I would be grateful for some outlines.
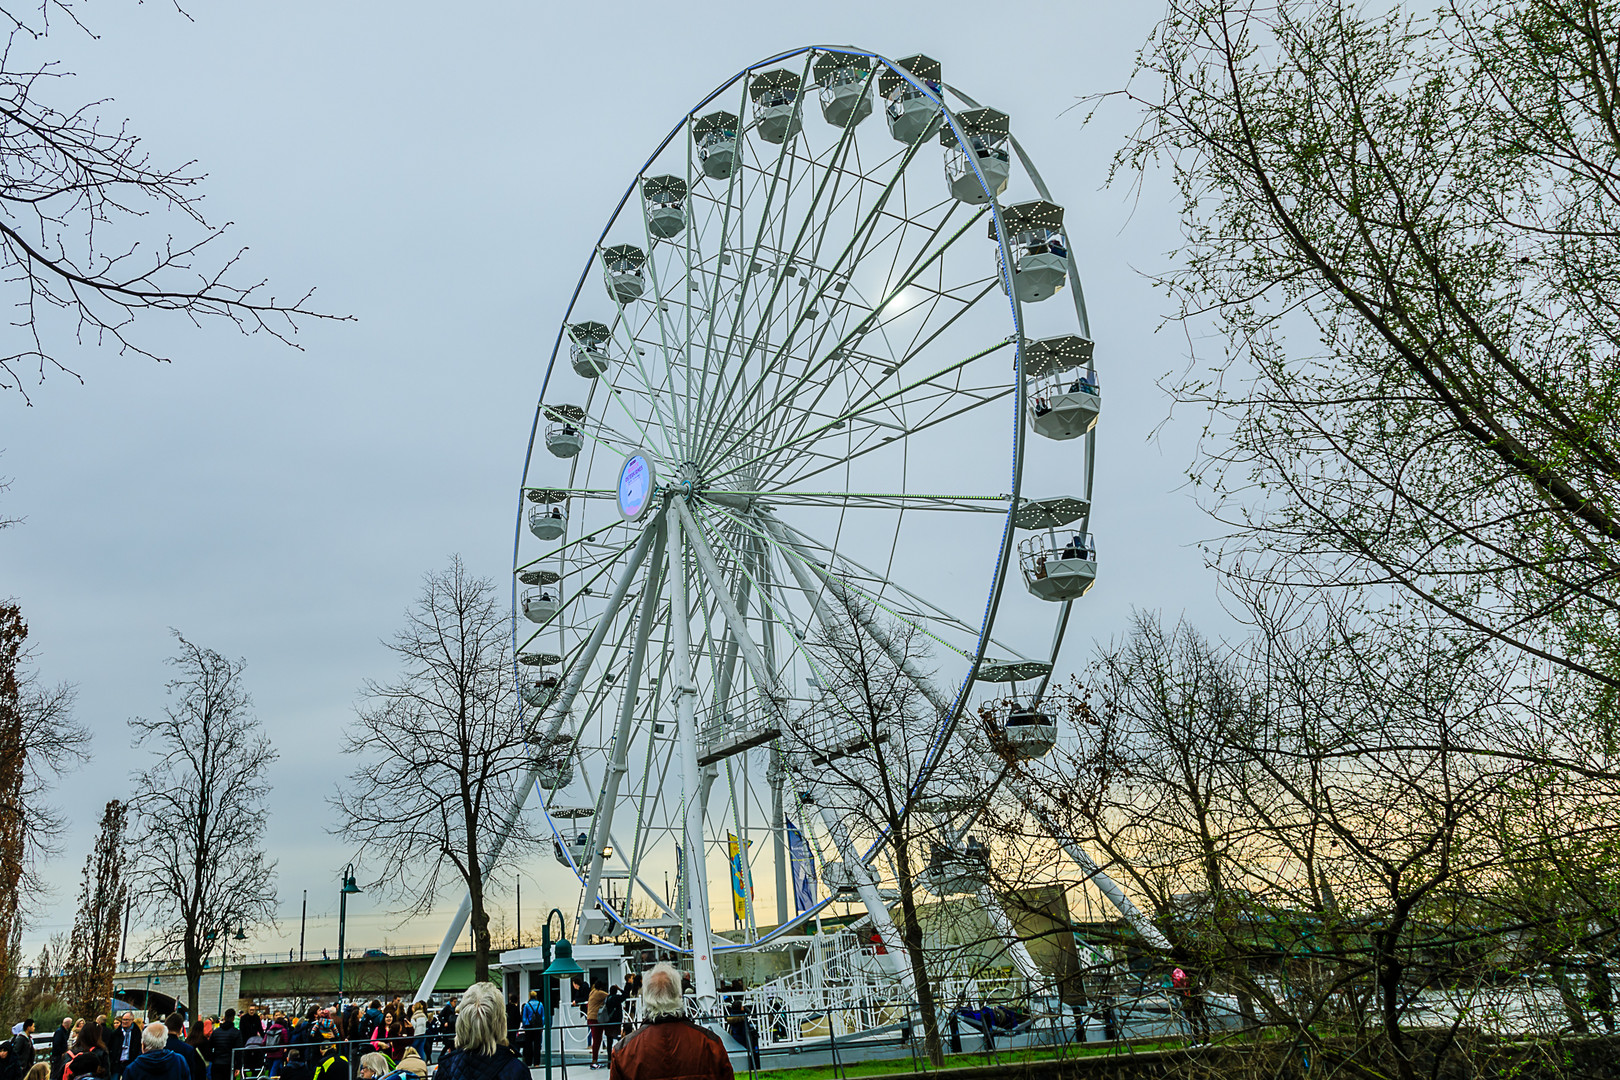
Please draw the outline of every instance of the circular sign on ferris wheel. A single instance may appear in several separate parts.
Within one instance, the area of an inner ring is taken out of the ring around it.
[[[652,464],[644,454],[637,452],[630,455],[624,462],[618,479],[617,494],[618,509],[625,520],[633,522],[641,518],[651,504],[656,481],[655,473]]]

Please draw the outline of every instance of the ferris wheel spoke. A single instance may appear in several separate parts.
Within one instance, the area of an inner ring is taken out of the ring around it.
[[[796,164],[796,157],[790,153],[795,140],[783,138],[769,174],[770,179],[754,230],[754,239],[745,261],[739,264],[737,286],[735,290],[735,310],[716,372],[724,371],[739,329],[748,310],[749,281],[759,266],[764,243],[773,222],[773,209],[783,178],[784,167]],[[705,365],[696,400],[701,404],[707,400],[710,365]],[[796,189],[794,171],[789,167],[787,179],[787,191],[783,198],[783,205],[789,204]],[[768,300],[763,312],[756,312],[756,322],[769,318],[770,304]],[[804,68],[808,72],[808,60]]]
[[[898,401],[920,388],[934,384],[948,376],[956,373],[970,364],[1005,347],[1010,341],[1003,341],[972,354],[914,382],[903,385],[890,392],[837,415],[828,416],[818,427],[808,429],[790,441],[756,455],[731,464],[711,474],[709,478],[711,485],[741,472],[748,472],[784,451],[792,449],[804,449],[830,432],[841,430],[841,426],[866,417],[870,412],[893,409]]]
[[[756,386],[763,386],[774,371],[778,370],[790,352],[796,330],[806,321],[805,314],[828,304],[827,290],[841,280],[850,256],[872,242],[883,209],[905,174],[905,170],[918,148],[914,146],[906,151],[894,173],[868,212],[862,217],[842,250],[830,266],[822,267],[818,257],[821,243],[825,243],[826,229],[810,229],[814,221],[815,203],[810,209],[789,257],[793,257],[808,232],[815,239],[807,262],[815,267],[821,279],[818,288],[799,305],[796,317],[790,320],[783,343],[765,365]],[[747,370],[746,362],[756,346],[756,342],[750,342],[724,399],[718,402],[713,412],[716,417],[726,415],[743,373]],[[749,408],[754,394],[748,394],[738,405],[740,411]],[[712,435],[703,443],[706,451],[714,440]],[[835,204],[829,202],[829,218]]]
[[[866,378],[862,375],[863,388],[842,405],[846,414],[860,409],[878,393],[890,377],[906,370],[907,365],[953,326],[996,286],[993,278],[983,283],[977,294],[966,299],[956,298],[958,308],[931,330],[926,338],[922,338],[923,331],[930,329],[926,321],[922,324],[906,349],[892,362],[873,357],[879,370],[877,378]],[[795,441],[816,415],[825,390],[806,407],[799,410],[796,419],[792,410],[782,410],[782,421],[766,441],[768,445],[783,446]],[[1011,342],[1009,338],[990,349],[974,354],[967,362],[977,359]],[[887,395],[880,400],[894,401],[893,410],[903,407],[905,401],[895,401],[895,395]],[[942,372],[911,386],[917,387],[941,377]],[[958,370],[960,365],[945,369],[949,372]],[[794,429],[791,434],[787,430],[790,424]],[[830,390],[831,381],[824,385]]]
[[[763,655],[749,632],[728,586],[722,575],[717,559],[695,518],[688,510],[685,500],[677,498],[671,502],[690,539],[696,562],[723,614],[732,638],[736,643],[760,690],[769,694],[778,694],[775,674],[766,668]]]
[[[936,620],[976,639],[981,632],[980,628],[905,587],[890,574],[883,574],[828,546],[800,529],[788,524],[775,514],[773,523],[812,548],[826,552],[829,559],[845,565],[861,575],[877,589],[879,595],[886,590],[892,590],[919,607],[918,616]],[[987,639],[1017,659],[1026,661],[1033,659],[1013,645],[992,636]],[[1002,498],[1003,507],[1009,500]]]
[[[838,625],[839,617],[825,609],[824,602],[818,598],[823,591],[830,591],[847,610],[851,593],[958,656],[965,656],[963,650],[947,641],[931,628],[908,613],[900,611],[883,600],[881,596],[866,591],[850,580],[839,576],[816,560],[790,535],[785,527],[770,514],[757,509],[749,512],[749,518],[759,523],[749,530],[770,545],[783,560],[807,597],[818,620],[825,625]],[[903,667],[909,675],[916,661],[909,661]],[[718,512],[735,517],[730,511],[717,507]],[[824,589],[815,585],[817,579],[825,583]]]
[[[775,418],[778,430],[786,423],[793,410],[783,404],[792,404],[799,392],[798,384],[791,384],[791,393],[784,393],[783,371],[779,365],[775,370],[776,380],[770,384],[763,378],[756,382],[753,396],[763,402],[770,393],[765,387],[773,384],[775,392],[770,404],[759,406],[765,416]],[[867,312],[862,322],[867,328],[857,325],[854,337],[858,340],[880,328],[882,322],[872,322],[885,305],[873,308],[860,305],[858,296],[851,300],[847,286],[838,293],[839,311],[851,312],[859,308]],[[932,227],[917,247],[919,251],[927,251],[948,223],[956,205],[954,201],[946,210],[941,220]],[[827,359],[841,360],[854,355],[842,341],[825,354]],[[897,242],[887,280],[895,280],[901,247]],[[876,232],[868,232],[866,241],[855,260],[866,257]],[[822,332],[821,342],[830,335],[832,320],[828,320]],[[828,271],[826,281],[833,282],[841,281],[837,271]],[[825,281],[817,298],[818,303],[825,300]],[[903,221],[896,231],[902,234],[908,222]],[[880,214],[885,212],[881,205],[874,209]],[[752,401],[744,401],[745,406],[751,405]],[[903,169],[899,177],[903,184]]]
[[[838,164],[851,152],[853,127],[847,125],[822,167],[815,193],[791,244],[785,246],[780,271],[774,277],[775,282],[766,309],[767,315],[777,296],[785,289],[783,282],[788,276],[797,276],[792,269],[800,261],[814,261],[801,250],[808,236],[814,238],[823,230],[816,229],[818,208],[825,207],[822,225],[828,221],[841,203],[838,194],[841,182],[848,176]],[[735,372],[723,399],[719,399],[717,383],[716,403],[709,411],[715,415],[723,415],[741,377],[749,370],[749,361],[772,322],[768,317],[759,320],[759,326],[733,365]],[[786,351],[802,319],[786,320],[784,345],[778,352],[778,360]],[[813,171],[817,164],[813,157],[806,167]]]
[[[925,423],[915,424],[908,430],[908,435],[915,435],[923,430],[934,427],[986,405],[1015,393],[1016,387],[1009,386],[992,392],[986,392],[961,408],[939,415]],[[888,444],[879,442],[849,453],[840,460],[806,472],[797,474],[781,483],[802,483],[834,468],[845,466],[852,460],[884,448]]]
[[[792,399],[808,382],[810,378],[821,373],[829,363],[854,341],[862,337],[879,312],[903,292],[910,282],[945,254],[983,214],[982,210],[972,216],[944,243],[919,255],[906,275],[899,281],[891,284],[882,303],[852,330],[845,333],[837,345],[818,362],[808,366],[805,372],[792,381],[787,392],[779,397],[779,402]],[[724,435],[732,440],[710,452],[705,459],[706,465],[722,461],[748,439],[758,435],[761,426],[767,422],[767,415],[763,416],[739,435],[734,434],[735,423],[728,424]],[[743,410],[733,410],[733,415],[741,415]],[[710,445],[715,446],[717,440],[711,440]]]
[[[605,382],[615,401],[641,432],[649,448],[659,450],[666,461],[675,461],[680,446],[669,427],[673,420],[665,415],[662,398],[647,371],[642,359],[642,349],[637,345],[638,337],[625,317],[624,306],[620,304],[620,316],[610,328],[610,333],[617,334],[622,327],[629,341],[623,352],[642,382],[638,391],[631,391],[646,401],[653,418],[663,437],[662,444],[653,444],[645,427],[635,415],[617,383],[622,371],[610,371],[599,380]],[[665,305],[659,290],[659,280],[654,269],[649,269],[649,275],[653,281],[655,297],[654,319],[659,325],[660,335],[666,339],[663,316]],[[655,261],[649,257],[648,264],[650,268]]]

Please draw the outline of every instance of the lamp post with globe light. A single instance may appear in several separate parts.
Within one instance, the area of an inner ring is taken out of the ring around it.
[[[354,877],[352,863],[345,868],[340,894],[339,944],[339,968],[337,988],[339,1001],[343,1003],[346,917],[346,903],[348,895],[361,893]]]
[[[232,930],[228,918],[219,931],[209,931],[204,938],[209,945],[218,938],[221,942],[221,967],[219,973],[219,991],[216,1015],[223,1016],[223,993],[228,961],[228,945],[231,940],[246,941],[245,927],[239,924]]]
[[[572,957],[572,946],[568,939],[565,917],[559,909],[553,908],[548,914],[542,928],[542,956],[549,962],[542,975],[546,978],[569,978],[583,973],[583,969]],[[562,992],[559,986],[556,1006],[549,1005],[544,1046],[544,1071],[546,1080],[551,1080],[552,1050],[552,1029],[555,1023],[555,1016],[561,1010]],[[561,932],[558,938],[555,959],[551,955],[550,925],[552,916],[556,916]],[[562,1057],[562,1075],[566,1079],[566,1055],[564,1050]],[[549,994],[542,994],[549,999]]]

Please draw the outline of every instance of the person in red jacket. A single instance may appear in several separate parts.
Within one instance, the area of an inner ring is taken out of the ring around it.
[[[732,1080],[733,1072],[727,1051],[718,1035],[694,1023],[686,1017],[679,974],[668,964],[658,964],[646,974],[642,985],[640,1014],[644,1024],[620,1042],[610,1059],[610,1080]]]

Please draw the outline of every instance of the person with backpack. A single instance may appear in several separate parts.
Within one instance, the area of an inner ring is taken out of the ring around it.
[[[436,1080],[530,1080],[529,1070],[510,1048],[506,1035],[506,1002],[501,990],[489,981],[472,984],[462,995],[456,1016],[455,1049],[441,1060]]]
[[[20,1063],[14,1060],[14,1040],[0,1041],[0,1080],[21,1080],[23,1074],[20,1070]]]
[[[430,1024],[430,1017],[425,1003],[417,1000],[412,1007],[409,1021],[412,1038],[412,1046],[425,1065],[428,1052],[428,1036]],[[404,1057],[403,1052],[400,1057]]]
[[[544,1030],[546,1021],[545,1006],[541,999],[539,990],[531,990],[527,1001],[523,1004],[520,1014],[522,1055],[525,1066],[532,1068],[538,1066],[542,1054]]]
[[[397,1080],[424,1080],[428,1072],[426,1061],[416,1051],[414,1047],[407,1047],[390,1075]]]
[[[211,1066],[210,1074],[211,1080],[230,1080],[240,1066],[234,1057],[235,1052],[244,1046],[245,1038],[235,1023],[236,1013],[235,1008],[226,1010],[223,1020],[215,1026],[209,1037],[209,1046]]]
[[[277,1011],[263,1027],[262,1041],[265,1047],[264,1060],[268,1076],[276,1077],[285,1061],[291,1034],[284,1015]]]
[[[60,1080],[62,1066],[71,1042],[71,1029],[73,1025],[73,1018],[69,1016],[64,1016],[59,1027],[52,1035],[52,1045],[50,1059],[51,1077],[55,1080]]]
[[[70,1050],[64,1066],[64,1080],[106,1080],[111,1069],[107,1053],[97,1037],[100,1028],[87,1024],[80,1031],[80,1035]]]
[[[611,1063],[614,1043],[622,1032],[624,1021],[624,995],[622,987],[616,984],[608,990],[607,995],[599,1008],[597,1020],[602,1040],[605,1044],[605,1054]]]

